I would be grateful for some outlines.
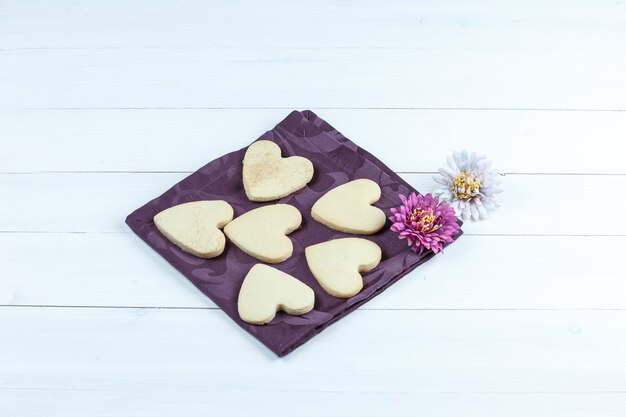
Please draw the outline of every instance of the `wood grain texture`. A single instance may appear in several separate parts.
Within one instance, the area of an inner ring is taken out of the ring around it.
[[[406,108],[424,107],[471,108],[626,109],[626,97],[614,93],[625,88],[626,80],[616,74],[626,73],[626,55],[603,50],[554,52],[531,50],[505,51],[361,49],[278,49],[274,48],[184,49],[151,49],[18,50],[0,51],[0,108],[137,108],[258,107],[317,108],[325,107]],[[464,68],[460,76],[458,68]]]
[[[554,393],[497,393],[453,392],[439,393],[370,391],[366,392],[328,391],[307,392],[263,391],[227,389],[208,384],[178,390],[175,386],[147,390],[139,384],[120,390],[82,390],[62,389],[40,390],[32,389],[0,391],[0,401],[9,415],[81,415],[86,410],[90,410],[92,416],[105,416],[118,415],[122,403],[124,415],[129,417],[158,416],[169,417],[184,410],[186,417],[213,415],[227,417],[238,417],[242,415],[276,415],[287,409],[298,409],[301,417],[316,417],[322,414],[334,415],[356,413],[364,417],[378,417],[392,411],[396,417],[413,417],[417,411],[432,416],[474,417],[478,415],[488,417],[527,417],[529,412],[535,417],[552,417],[559,415],[570,417],[588,417],[601,411],[603,417],[623,417],[623,404],[625,397],[623,393],[586,393],[576,392]]]
[[[187,173],[58,173],[54,174],[41,173],[37,174],[0,174],[0,185],[7,203],[0,205],[0,231],[9,232],[118,232],[131,233],[124,223],[125,217],[135,209],[156,197],[188,175]],[[626,205],[626,194],[614,192],[626,188],[626,176],[601,175],[593,176],[509,175],[502,177],[505,192],[501,194],[502,207],[486,222],[467,222],[463,228],[466,233],[497,235],[603,235],[611,236],[626,235],[626,223],[614,222],[608,227],[601,227],[594,221],[580,221],[589,217],[589,206],[583,202],[601,202],[610,194],[612,204],[617,207]],[[432,192],[436,185],[431,174],[401,174],[405,179],[422,193]]]
[[[620,392],[626,390],[623,374],[626,370],[623,348],[626,334],[614,330],[626,326],[626,311],[545,312],[511,311],[380,311],[358,310],[316,337],[315,343],[306,344],[283,359],[277,358],[249,335],[238,328],[219,310],[84,309],[76,308],[5,308],[0,309],[3,319],[1,323],[3,370],[0,379],[2,387],[35,390],[121,391],[141,389],[149,393],[175,388],[174,395],[188,390],[237,391],[243,396],[248,392],[348,392],[429,393],[458,392],[499,393],[522,392]],[[312,408],[330,406],[326,404],[307,404]]]
[[[1,3],[0,48],[223,48],[260,47],[312,49],[379,48],[442,50],[482,50],[493,51],[532,50],[560,51],[567,50],[620,50],[624,41],[623,20],[626,15],[624,3],[609,0],[587,1],[549,1],[534,0],[522,2],[489,0],[469,4],[461,0],[442,2],[434,0],[393,0],[382,2],[374,0],[356,0],[344,1],[320,0],[310,4],[296,4],[287,0],[271,0],[258,4],[243,0],[225,2],[196,0],[154,0],[149,3],[116,0],[103,3],[88,1],[62,0],[51,3],[45,0],[23,0]]]
[[[502,173],[539,173],[626,174],[626,166],[622,162],[622,142],[626,135],[626,112],[513,111],[501,110],[393,110],[313,109],[322,117],[329,121],[340,131],[379,158],[393,169],[402,172],[435,172],[453,150],[467,148],[488,154]],[[12,144],[0,153],[0,169],[4,172],[79,171],[191,171],[224,154],[246,146],[285,117],[293,109],[117,110],[16,110],[0,112],[0,140]],[[389,146],[390,142],[407,145]],[[172,152],[172,143],[176,143],[176,150]]]
[[[626,265],[614,263],[626,249],[626,237],[514,236],[464,236],[443,253],[411,273],[360,309],[626,309],[623,293]],[[107,306],[127,307],[217,308],[165,261],[136,237],[114,233],[0,233],[0,263],[3,267],[3,275],[0,281],[0,305]]]

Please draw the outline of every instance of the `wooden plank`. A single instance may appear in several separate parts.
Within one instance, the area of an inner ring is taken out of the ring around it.
[[[500,171],[506,173],[585,173],[626,174],[626,169],[621,158],[621,143],[626,134],[626,113],[618,112],[493,111],[443,110],[383,110],[321,109],[318,114],[360,145],[376,155],[396,171],[435,172],[453,150],[467,148],[488,153]],[[0,155],[0,169],[5,172],[69,171],[190,171],[223,154],[246,146],[285,117],[290,111],[285,109],[225,110],[180,110],[20,110],[0,112],[0,141],[7,144]]]
[[[582,417],[597,415],[604,417],[623,417],[626,395],[622,393],[462,393],[371,392],[324,391],[314,392],[265,392],[229,390],[213,386],[188,386],[183,390],[174,386],[157,389],[144,389],[139,382],[138,387],[128,387],[124,390],[75,390],[60,389],[40,390],[34,389],[0,390],[0,405],[7,415],[17,415],[24,417],[47,415],[61,415],[68,417],[123,415],[129,417],[159,416],[168,417],[179,414],[183,410],[186,417],[201,416],[239,417],[243,415],[266,416],[281,415],[287,410],[295,410],[300,417],[317,417],[321,415],[358,415],[364,417],[378,417],[391,414],[395,417],[414,417],[417,413],[435,417],[501,417],[505,415],[509,417],[553,417],[557,416]]]
[[[4,202],[0,206],[0,231],[91,232],[130,232],[123,222],[127,214],[163,192],[187,175],[183,173],[153,173],[133,174],[125,173],[57,174],[0,174],[0,187],[3,191]],[[523,234],[544,235],[562,234],[571,235],[626,235],[626,223],[617,221],[600,226],[598,221],[600,214],[597,206],[610,197],[610,204],[614,207],[626,206],[626,195],[614,191],[626,189],[626,176],[583,176],[509,175],[503,177],[502,207],[487,222],[467,222],[463,227],[467,233],[497,235]],[[436,185],[430,174],[403,174],[403,177],[423,193],[431,192]]]
[[[320,108],[324,107],[375,108],[505,108],[585,109],[626,109],[626,82],[621,74],[626,73],[626,56],[613,50],[563,51],[557,54],[550,51],[524,50],[482,51],[462,50],[229,48],[225,49],[98,49],[10,50],[0,51],[0,108],[152,108],[243,107]]]
[[[626,12],[625,4],[613,1],[527,1],[523,3],[508,1],[485,1],[478,3],[399,0],[381,2],[369,0],[334,2],[330,0],[317,1],[311,4],[295,4],[286,0],[266,1],[261,5],[239,0],[226,2],[189,0],[181,1],[153,0],[147,8],[145,2],[109,1],[100,4],[90,1],[63,0],[55,2],[23,0],[17,2],[3,2],[0,6],[0,16],[4,17],[0,30],[0,48],[97,48],[143,47],[147,48],[200,47],[206,48],[233,47],[345,48],[349,47],[402,48],[433,50],[505,50],[622,49],[625,38],[623,23]]]
[[[626,237],[541,237],[464,236],[458,242],[387,290],[384,294],[365,305],[364,309],[626,309],[623,293],[626,265],[615,262],[626,249]],[[0,305],[119,306],[186,308],[217,308],[214,304],[193,287],[190,283],[139,239],[125,234],[26,234],[0,234],[0,264],[3,268],[0,284]]]
[[[294,394],[303,392],[412,393],[448,392],[496,393],[623,392],[626,388],[626,360],[623,354],[626,343],[626,311],[374,311],[358,310],[285,358],[279,359],[216,310],[181,310],[26,308],[0,308],[0,355],[2,362],[0,384],[4,389],[136,392],[140,387],[144,392],[168,393],[175,398],[188,390],[247,393],[285,392]]]

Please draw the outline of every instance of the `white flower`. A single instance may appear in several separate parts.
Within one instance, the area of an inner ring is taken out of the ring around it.
[[[496,209],[499,205],[494,194],[502,192],[499,175],[495,170],[491,168],[492,162],[484,155],[478,156],[474,151],[470,154],[466,149],[461,152],[455,152],[447,158],[447,164],[438,169],[439,174],[432,178],[443,186],[434,190],[433,194],[438,196],[442,200],[447,201],[464,220],[473,219],[471,220],[485,219],[488,212]]]

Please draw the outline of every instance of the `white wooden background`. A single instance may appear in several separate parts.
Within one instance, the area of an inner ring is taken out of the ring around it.
[[[622,216],[626,203],[626,1],[499,1],[250,1],[0,0],[0,415],[4,417],[57,416],[449,416],[599,416],[626,416],[626,223]],[[421,191],[432,190],[431,174],[452,150],[468,147],[489,154],[503,173],[503,206],[489,221],[465,225],[466,235],[442,254],[287,357],[279,359],[244,332],[126,228],[124,216],[206,162],[249,143],[294,109],[310,108],[387,163]]]

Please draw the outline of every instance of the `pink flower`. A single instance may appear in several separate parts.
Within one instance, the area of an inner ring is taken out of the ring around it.
[[[390,208],[392,214],[389,218],[393,223],[391,230],[399,233],[399,239],[405,239],[414,252],[420,254],[425,250],[432,250],[435,254],[442,250],[444,242],[453,242],[453,236],[459,233],[460,227],[453,208],[445,202],[439,203],[438,197],[434,197],[430,194],[423,195],[412,193],[408,198],[403,195],[399,195],[403,205],[397,208]]]

